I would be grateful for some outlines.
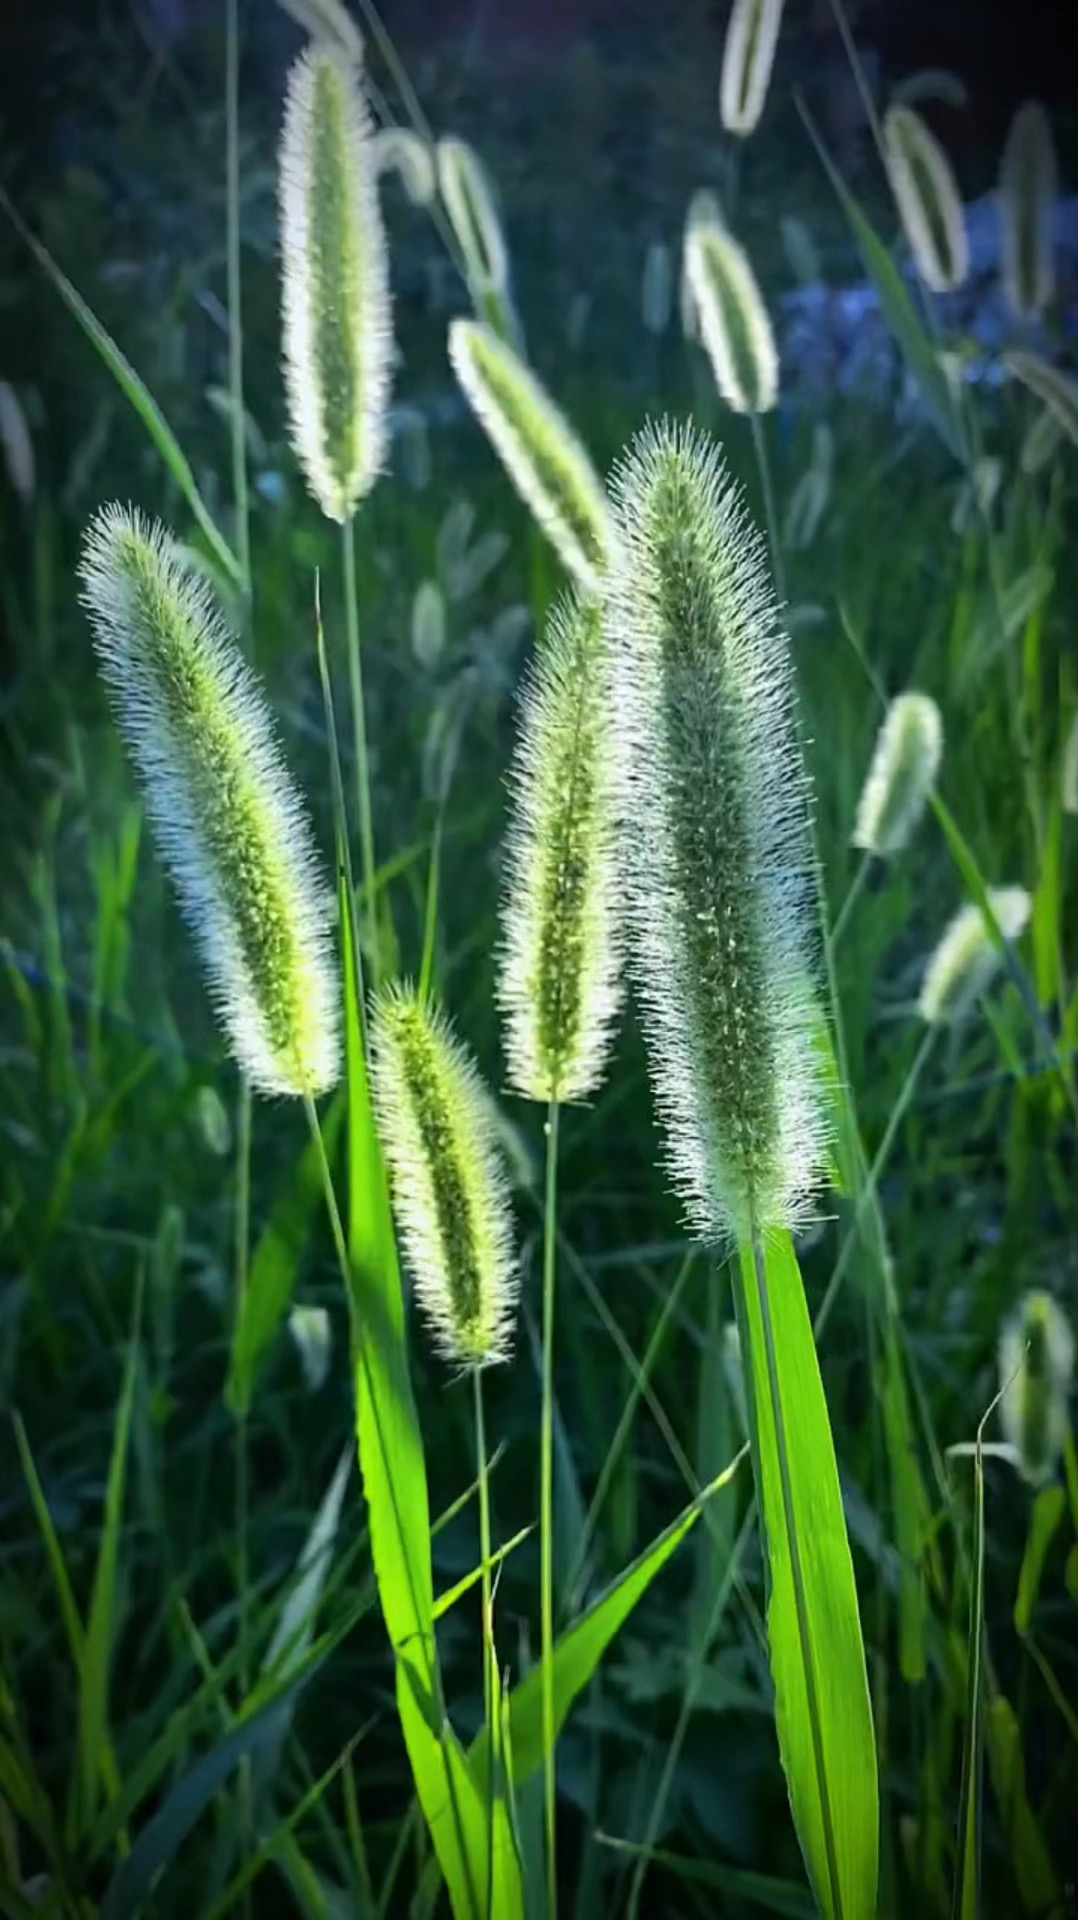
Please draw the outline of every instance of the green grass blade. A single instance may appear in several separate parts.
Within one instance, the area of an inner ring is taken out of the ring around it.
[[[278,1199],[252,1255],[242,1305],[234,1332],[225,1399],[232,1414],[243,1417],[249,1411],[258,1372],[290,1303],[301,1258],[322,1203],[320,1160],[313,1143],[308,1142],[299,1156],[292,1177]],[[333,1164],[345,1116],[344,1095],[338,1095],[327,1109],[321,1124],[326,1155]]]
[[[1066,1508],[1066,1494],[1062,1485],[1052,1484],[1041,1489],[1036,1495],[1031,1506],[1028,1536],[1019,1575],[1014,1612],[1015,1627],[1020,1636],[1028,1633],[1040,1589],[1045,1560]]]
[[[984,1614],[984,1561],[985,1547],[982,1421],[978,1429],[974,1454],[974,1493],[973,1536],[970,1569],[970,1599],[968,1641],[966,1653],[966,1708],[955,1876],[952,1901],[952,1920],[978,1920],[980,1909],[980,1829],[982,1805],[983,1742],[982,1719],[982,1677]]]
[[[1,186],[0,205],[111,373],[142,422],[167,469],[175,481],[218,562],[236,584],[242,584],[241,565],[217,527],[199,491],[189,463],[151,393],[97,317],[45,247],[25,225]]]
[[[85,1631],[74,1595],[60,1543],[50,1513],[21,1416],[15,1411],[12,1416],[15,1440],[31,1501],[49,1562],[60,1605],[61,1614],[75,1670],[81,1671],[85,1646]]]
[[[737,1301],[760,1507],[765,1527],[770,1583],[768,1629],[779,1744],[798,1836],[818,1901],[828,1920],[870,1920],[876,1909],[879,1810],[875,1742],[855,1584],[829,1417],[799,1268],[789,1234],[775,1234],[764,1249],[742,1249]]]
[[[998,1692],[988,1703],[985,1719],[985,1741],[993,1789],[999,1809],[1023,1912],[1037,1920],[1063,1920],[1063,1903],[1045,1837],[1027,1796],[1021,1736],[1016,1716],[1008,1700]]]
[[[788,1916],[788,1920],[812,1920],[817,1912],[810,1894],[800,1885],[764,1874],[677,1854],[667,1850],[647,1848],[649,1860],[686,1884],[709,1889],[732,1898],[740,1911],[741,1902],[759,1907],[771,1916]],[[600,1843],[622,1854],[636,1857],[644,1850],[637,1843],[600,1833]]]

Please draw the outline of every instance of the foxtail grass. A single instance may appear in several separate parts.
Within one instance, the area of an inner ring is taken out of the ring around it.
[[[1051,1294],[1037,1289],[1026,1294],[1002,1330],[999,1347],[1000,1421],[1021,1475],[1032,1487],[1045,1484],[1055,1471],[1068,1430],[1067,1402],[1073,1380],[1075,1349],[1074,1336],[1060,1306]]]
[[[923,816],[938,773],[943,747],[942,721],[937,703],[926,695],[911,692],[898,695],[888,707],[861,795],[851,840],[853,845],[881,859],[889,859],[906,848]]]
[[[1038,102],[1027,102],[1016,112],[1007,137],[1000,170],[999,192],[1002,250],[1003,283],[1011,308],[1021,321],[1036,317],[1049,305],[1055,290],[1052,224],[1057,191],[1057,165],[1048,118],[1044,108]]]
[[[889,179],[917,271],[929,291],[940,293],[952,291],[962,285],[969,273],[969,247],[963,205],[950,161],[936,137],[913,108],[896,104],[889,109],[883,121],[883,144]]]
[[[734,0],[726,31],[720,81],[720,112],[723,126],[728,132],[744,137],[752,133],[759,123],[769,88],[783,9],[783,0]]]
[[[745,251],[722,225],[698,217],[688,225],[685,241],[686,274],[692,298],[692,310],[721,395],[734,412],[756,415],[771,410],[777,400],[779,364],[773,329],[759,287]]]

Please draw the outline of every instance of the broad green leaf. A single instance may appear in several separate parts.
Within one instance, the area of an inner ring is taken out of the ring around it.
[[[1041,1489],[1032,1502],[1028,1535],[1019,1575],[1014,1612],[1015,1628],[1023,1636],[1028,1632],[1040,1587],[1046,1555],[1066,1509],[1066,1494],[1063,1486],[1052,1484]]]
[[[990,1774],[1023,1910],[1038,1920],[1062,1920],[1063,1905],[1044,1834],[1027,1797],[1021,1736],[1015,1714],[1006,1698],[998,1694],[988,1702],[985,1718],[985,1736]]]
[[[518,1857],[504,1798],[494,1798],[489,1817],[493,1822],[493,1848],[488,1846],[488,1804],[447,1718],[437,1712],[412,1661],[405,1652],[397,1660],[397,1704],[419,1798],[457,1920],[485,1920],[488,1911],[507,1920],[523,1920],[524,1900]],[[493,1853],[493,1898],[488,1907],[488,1856]]]
[[[103,360],[118,385],[142,421],[166,467],[177,484],[215,556],[234,582],[241,582],[239,562],[216,525],[199,492],[191,467],[151,393],[102,324],[42,243],[27,229],[4,190],[0,187],[0,205]]]
[[[876,1908],[879,1815],[875,1742],[854,1576],[830,1423],[801,1276],[789,1234],[775,1232],[757,1255],[750,1246],[740,1253],[738,1301],[758,1496],[766,1535],[769,1582],[768,1631],[779,1743],[795,1824],[815,1893],[827,1920],[871,1920]]]
[[[278,1198],[253,1253],[242,1308],[234,1334],[225,1397],[230,1412],[241,1417],[249,1411],[259,1369],[290,1304],[301,1258],[322,1202],[321,1161],[314,1142],[309,1140],[300,1154],[291,1177]],[[332,1166],[345,1115],[344,1095],[337,1095],[321,1120],[325,1154]]]

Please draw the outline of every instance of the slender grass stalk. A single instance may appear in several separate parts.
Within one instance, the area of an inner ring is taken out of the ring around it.
[[[782,552],[780,531],[778,525],[769,456],[760,415],[754,409],[749,415],[751,426],[754,452],[761,485],[769,547],[777,597],[782,604],[786,601],[785,569]]]
[[[843,934],[863,889],[872,865],[873,856],[870,850],[865,850],[862,854],[853,878],[830,932],[829,944],[832,955],[836,952]]]
[[[347,520],[341,528],[347,650],[356,768],[356,793],[360,832],[364,903],[368,936],[372,984],[376,990],[381,978],[377,924],[375,847],[360,638],[353,520]]]
[[[557,1250],[557,1187],[559,1104],[555,1098],[549,1102],[546,1126],[546,1164],[543,1227],[542,1390],[540,1452],[540,1524],[542,1700],[546,1861],[546,1896],[548,1920],[556,1920],[558,1901],[557,1874],[555,1723],[554,1701],[553,1486],[554,1339]]]
[[[482,1646],[484,1717],[492,1758],[496,1750],[495,1706],[496,1696],[496,1656],[493,1627],[489,1478],[483,1397],[482,1369],[476,1365],[472,1370],[481,1568]],[[487,1865],[487,1916],[492,1920],[494,1827],[492,1808],[494,1788],[494,1768],[492,1763],[488,1782]]]
[[[250,1572],[249,1549],[249,1467],[246,1404],[237,1411],[235,1426],[235,1496],[238,1680],[241,1703],[246,1702],[250,1685],[249,1608]],[[237,1102],[233,1341],[237,1338],[245,1316],[249,1271],[250,1235],[250,1179],[252,1124],[252,1091],[248,1077],[241,1075]],[[253,1787],[250,1755],[245,1755],[238,1774],[240,1835],[243,1848],[249,1848],[253,1837]],[[250,1913],[249,1887],[244,1896],[244,1911]]]

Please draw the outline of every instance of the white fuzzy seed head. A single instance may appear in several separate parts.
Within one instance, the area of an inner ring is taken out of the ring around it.
[[[450,325],[449,356],[464,395],[495,449],[515,487],[567,567],[586,592],[595,593],[609,565],[613,528],[605,492],[587,453],[573,429],[522,358],[489,327],[479,322],[457,319]]]
[[[315,1095],[333,1085],[339,1073],[337,989],[330,932],[332,896],[322,882],[305,808],[284,764],[264,697],[207,590],[185,565],[164,528],[116,505],[98,514],[88,531],[79,568],[82,601],[88,613],[101,669],[122,732],[140,775],[159,848],[200,951],[213,998],[236,1058],[259,1091]]]
[[[409,985],[383,988],[372,1006],[372,1094],[404,1255],[436,1345],[446,1358],[464,1367],[484,1366],[507,1358],[517,1293],[508,1181],[492,1120],[491,1101],[471,1058],[456,1039],[444,1014],[420,999]]]
[[[1004,1389],[999,1412],[1006,1438],[1015,1450],[1020,1472],[1030,1485],[1041,1485],[1051,1477],[1063,1447],[1067,1428],[1067,1401],[1072,1381],[1075,1349],[1073,1333],[1058,1303],[1049,1293],[1034,1290],[1027,1293],[1002,1331],[999,1348],[1000,1387]]]
[[[770,410],[777,401],[779,364],[773,329],[757,283],[744,250],[721,225],[698,218],[686,229],[685,266],[695,320],[721,395],[734,412],[756,415]]]
[[[436,188],[435,160],[431,147],[408,126],[386,126],[372,136],[372,151],[375,175],[379,177],[391,170],[397,174],[412,204],[418,207],[428,207],[433,200]]]
[[[979,907],[969,904],[960,909],[947,927],[927,965],[918,1003],[918,1012],[928,1024],[956,1025],[968,1016],[994,979],[1003,961]],[[989,890],[988,899],[1005,940],[1016,941],[1027,926],[1032,907],[1030,896],[1021,886]]]
[[[807,780],[797,728],[792,663],[769,580],[765,550],[712,442],[690,429],[662,423],[639,436],[614,477],[619,542],[608,613],[615,663],[615,716],[625,780],[623,851],[631,968],[642,1006],[652,1079],[670,1168],[693,1230],[709,1241],[744,1241],[773,1227],[799,1225],[818,1179],[825,1134],[815,992],[817,908]]]
[[[720,112],[723,125],[727,131],[743,137],[754,131],[760,119],[770,82],[783,8],[783,0],[734,0],[725,38],[720,85]]]
[[[436,143],[435,162],[438,190],[461,252],[468,286],[476,309],[482,312],[489,295],[501,296],[511,308],[509,256],[494,192],[487,170],[471,145],[457,136],[445,136]]]
[[[916,693],[903,693],[889,704],[861,796],[851,843],[884,859],[905,849],[922,816],[940,767],[943,743],[942,722],[938,706],[930,697]]]
[[[554,608],[521,703],[521,724],[511,779],[513,806],[508,838],[498,999],[505,1018],[505,1043],[511,1086],[528,1099],[570,1102],[586,1098],[601,1083],[621,1000],[616,829],[616,770],[611,725],[611,668],[599,607],[571,593]]]
[[[1047,114],[1041,104],[1029,101],[1016,112],[1008,134],[1000,170],[999,190],[1004,288],[1013,311],[1021,320],[1031,319],[1043,311],[1053,297],[1055,280],[1052,241],[1052,219],[1057,190],[1056,158]]]
[[[909,106],[892,105],[885,116],[883,126],[884,149],[889,178],[907,240],[919,275],[930,290],[939,293],[954,291],[967,279],[969,268],[969,248],[964,209],[952,168],[943,148],[917,112]]]
[[[322,46],[302,53],[289,72],[279,158],[279,214],[281,231],[284,371],[292,444],[312,494],[329,520],[345,523],[376,481],[384,460],[392,353],[387,253],[376,187],[375,138],[358,67],[339,53]]]
[[[359,29],[343,0],[278,0],[278,3],[317,44],[324,45],[356,63],[363,58],[363,40]]]

